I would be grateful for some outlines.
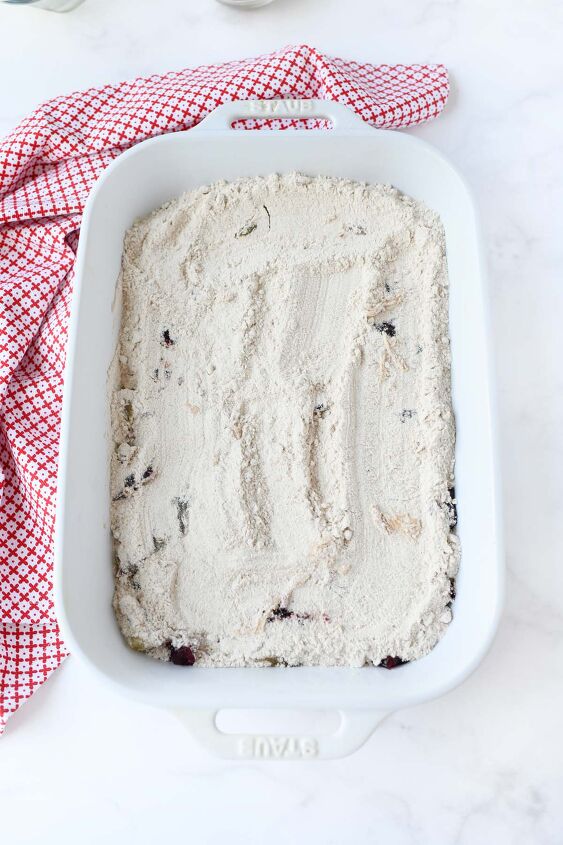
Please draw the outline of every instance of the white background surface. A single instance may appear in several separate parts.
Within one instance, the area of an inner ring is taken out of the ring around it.
[[[329,763],[231,763],[218,761],[199,748],[171,715],[126,702],[96,683],[72,657],[12,719],[0,744],[0,839],[6,843],[109,843],[273,843],[422,845],[559,845],[563,842],[563,562],[557,536],[562,520],[563,315],[561,206],[563,123],[563,16],[557,0],[278,0],[272,6],[249,12],[228,9],[211,0],[90,0],[66,16],[0,5],[0,134],[5,134],[41,100],[75,89],[186,66],[269,52],[288,43],[305,42],[346,58],[376,62],[444,62],[452,73],[453,91],[446,112],[434,123],[412,130],[444,151],[466,175],[478,198],[488,251],[499,390],[508,576],[506,609],[496,642],[481,667],[465,684],[442,699],[392,715],[354,757]]]

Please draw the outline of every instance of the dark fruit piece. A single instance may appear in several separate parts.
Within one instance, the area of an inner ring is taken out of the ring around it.
[[[405,664],[409,662],[395,656],[386,656],[377,666],[388,669],[392,669]]]
[[[141,590],[141,586],[136,578],[139,572],[139,567],[135,564],[130,564],[126,569],[124,573],[129,579],[131,585],[135,590],[139,591]]]
[[[314,406],[313,417],[317,419],[321,419],[325,417],[329,409],[328,406],[323,403]]]
[[[188,646],[181,646],[177,649],[170,645],[170,661],[176,665],[187,666],[194,666],[196,659],[192,649]]]
[[[279,605],[273,609],[267,619],[267,622],[271,622],[277,619],[283,619],[292,618],[294,614],[287,608]]]
[[[134,474],[131,474],[126,477],[124,482],[124,486],[129,488],[134,486],[135,482],[135,478]]]
[[[415,410],[406,409],[401,412],[400,416],[403,423],[408,419],[412,419],[415,414],[416,414],[416,410]]]
[[[445,503],[449,513],[450,528],[453,529],[457,524],[458,518],[457,511],[457,507],[455,499],[455,487],[450,487],[448,491],[451,501]]]
[[[389,336],[394,337],[396,333],[396,329],[393,323],[388,321],[385,321],[381,323],[377,323],[373,326],[377,329],[376,330]]]
[[[153,469],[152,465],[149,465],[143,473],[142,476],[142,480],[148,480],[153,474]]]
[[[309,613],[296,613],[295,616],[298,620],[299,621],[305,621],[311,618]]]
[[[168,348],[173,345],[174,345],[175,341],[170,337],[170,334],[168,329],[167,329],[162,332],[162,336],[161,345],[162,345]]]
[[[452,601],[455,600],[456,596],[456,583],[454,578],[450,578],[450,583],[449,594]]]

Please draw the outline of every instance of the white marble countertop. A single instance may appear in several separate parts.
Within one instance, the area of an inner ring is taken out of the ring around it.
[[[468,177],[480,206],[488,254],[499,389],[508,579],[505,613],[494,646],[477,672],[459,688],[439,700],[391,715],[354,757],[327,763],[223,763],[205,753],[169,714],[128,703],[94,681],[72,657],[12,719],[0,744],[0,817],[3,842],[12,844],[44,842],[48,845],[176,842],[285,845],[292,842],[404,845],[560,845],[563,841],[563,567],[556,533],[563,518],[562,487],[563,373],[560,205],[563,133],[561,7],[556,0],[329,0],[280,0],[258,11],[244,12],[222,7],[212,0],[89,0],[67,16],[0,4],[1,55],[0,135],[8,131],[41,100],[70,90],[197,64],[262,53],[289,43],[309,43],[336,55],[373,62],[443,61],[450,69],[454,86],[449,106],[440,119],[413,131],[443,150]]]

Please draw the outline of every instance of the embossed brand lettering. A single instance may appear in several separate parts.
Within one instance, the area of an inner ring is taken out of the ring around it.
[[[310,113],[313,107],[312,102],[308,100],[290,99],[284,100],[249,100],[249,108],[251,113],[263,116],[269,116],[288,117]]]
[[[318,753],[318,743],[313,737],[263,736],[241,737],[238,746],[239,755],[243,757],[268,758],[278,759],[315,757]]]

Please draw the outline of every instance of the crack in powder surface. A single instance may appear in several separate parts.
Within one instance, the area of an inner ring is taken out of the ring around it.
[[[447,273],[443,229],[435,213],[390,187],[292,174],[214,184],[185,194],[136,223],[126,234],[121,275],[122,323],[112,378],[112,524],[116,561],[115,613],[130,646],[166,660],[188,645],[199,666],[376,665],[389,655],[409,661],[428,652],[446,629],[451,615],[450,583],[458,568],[459,544],[451,526],[455,421],[451,410]]]

